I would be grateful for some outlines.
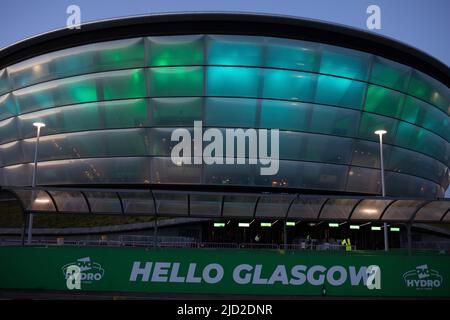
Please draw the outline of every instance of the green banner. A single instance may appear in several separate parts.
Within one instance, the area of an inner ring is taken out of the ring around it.
[[[344,296],[411,296],[450,297],[450,254],[417,254],[409,256],[405,253],[380,253],[292,251],[207,249],[160,249],[56,246],[54,247],[0,247],[0,288],[21,289],[70,290],[155,293],[179,293],[273,295]]]

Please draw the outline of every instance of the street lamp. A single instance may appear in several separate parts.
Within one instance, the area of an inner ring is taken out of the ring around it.
[[[382,140],[383,135],[387,133],[387,131],[385,130],[376,130],[374,133],[379,136],[380,157],[381,178],[381,183],[382,195],[383,199],[386,195],[385,192],[384,171],[384,167],[383,146],[383,138]],[[384,239],[385,251],[388,251],[389,244],[388,241],[388,236],[387,223],[384,223]]]
[[[34,121],[33,126],[35,126],[37,131],[35,148],[34,161],[34,165],[32,175],[32,201],[36,200],[35,199],[36,176],[37,172],[38,147],[40,136],[40,132],[42,127],[45,127],[45,124],[41,122],[35,122]],[[28,234],[27,243],[31,245],[32,239],[32,232],[33,218],[33,214],[30,214],[29,217]]]

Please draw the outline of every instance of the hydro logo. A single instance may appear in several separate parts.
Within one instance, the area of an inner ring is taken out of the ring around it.
[[[73,274],[68,270],[70,266],[76,266],[80,268],[80,280],[85,283],[90,283],[93,281],[97,281],[101,280],[104,274],[104,270],[100,264],[95,262],[92,262],[90,257],[78,258],[75,262],[69,263],[63,266],[62,269],[64,276],[66,280]]]
[[[443,282],[443,278],[437,270],[429,269],[427,264],[423,264],[425,265],[416,266],[416,268],[405,273],[403,275],[404,280],[407,287],[417,288],[415,290],[431,290],[434,288],[442,287],[441,286]]]

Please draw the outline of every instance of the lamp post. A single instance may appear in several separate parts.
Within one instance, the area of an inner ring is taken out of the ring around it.
[[[31,201],[35,201],[35,193],[36,181],[37,167],[38,151],[38,147],[40,136],[40,132],[42,127],[45,127],[45,124],[41,122],[36,122],[32,124],[35,126],[37,130],[35,149],[34,160],[34,165],[32,175],[32,196]],[[32,241],[32,234],[33,218],[33,214],[29,214],[28,234],[27,243],[30,245]]]
[[[387,131],[385,130],[376,130],[374,133],[379,136],[380,157],[381,178],[381,183],[382,195],[383,199],[386,195],[385,192],[384,171],[384,167],[383,146],[383,138],[382,140],[383,135],[387,133]],[[384,223],[384,243],[385,251],[388,251],[389,245],[388,240],[388,236],[387,223]]]

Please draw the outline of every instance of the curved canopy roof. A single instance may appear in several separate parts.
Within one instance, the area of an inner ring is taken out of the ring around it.
[[[39,187],[34,190],[30,188],[13,188],[9,189],[20,202],[25,213],[65,213],[115,215],[149,215],[169,217],[224,218],[251,219],[286,219],[308,221],[321,221],[378,222],[397,222],[402,223],[423,222],[450,223],[450,199],[418,199],[406,198],[347,196],[289,194],[259,193],[210,192],[179,190],[137,189],[43,188]]]

